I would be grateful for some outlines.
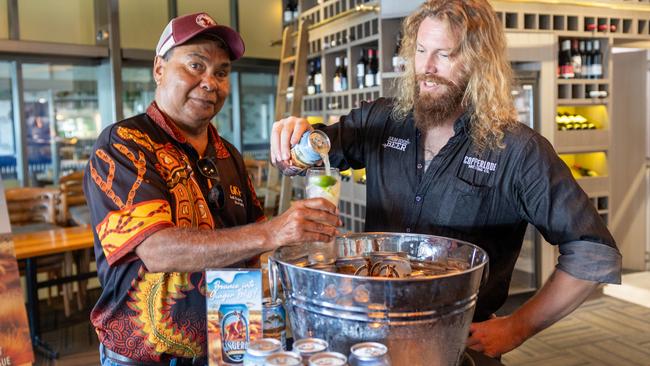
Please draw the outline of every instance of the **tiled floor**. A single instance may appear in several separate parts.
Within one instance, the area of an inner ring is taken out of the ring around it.
[[[650,309],[606,296],[594,296],[571,315],[529,340],[516,350],[504,355],[502,362],[507,365],[519,366],[650,366]],[[74,319],[64,320],[61,315],[52,315],[59,312],[43,313],[44,339],[61,352],[60,360],[49,361],[38,358],[36,365],[86,366],[98,364],[97,339],[87,321],[87,313],[78,313]],[[509,306],[517,306],[521,299],[514,299]]]
[[[515,350],[505,355],[502,360],[506,365],[537,366],[624,366],[650,366],[650,308],[643,307],[607,296],[603,296],[587,302],[566,318],[540,333]]]

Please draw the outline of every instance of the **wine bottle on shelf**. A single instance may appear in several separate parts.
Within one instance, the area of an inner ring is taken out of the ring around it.
[[[583,70],[584,78],[592,78],[593,72],[593,62],[592,41],[590,40],[585,41],[586,47],[586,55],[585,59],[586,61],[584,65],[583,63]]]
[[[585,41],[580,39],[579,44],[579,52],[581,60],[581,78],[587,78],[586,73],[586,60],[587,56],[585,46]]]
[[[376,63],[375,56],[375,50],[371,48],[369,49],[368,50],[368,62],[367,60],[368,65],[366,69],[365,77],[364,82],[365,87],[373,87],[375,84],[375,75],[376,71],[374,67],[375,63]]]
[[[289,101],[293,99],[294,89],[293,85],[294,81],[295,73],[294,66],[293,63],[290,67],[289,76],[288,86],[286,92],[286,99]]]
[[[314,79],[315,74],[314,63],[313,61],[308,61],[308,66],[307,87],[307,93],[308,95],[312,95],[316,94],[316,91]]]
[[[292,10],[292,17],[294,21],[298,19],[298,16],[300,12],[299,7],[299,3],[298,1],[294,1],[293,7]]]
[[[570,79],[574,78],[574,74],[572,62],[571,51],[571,40],[563,40],[561,43],[561,47],[559,55],[560,77],[564,79]]]
[[[365,56],[365,52],[362,48],[360,51],[360,56],[356,65],[357,87],[360,88],[364,88],[365,80],[365,76],[368,62]]]
[[[373,61],[370,66],[371,68],[372,73],[374,76],[374,86],[380,86],[381,84],[381,72],[379,68],[379,54],[377,49],[375,49],[374,52],[375,57],[374,57]]]
[[[315,71],[314,77],[315,93],[319,95],[322,91],[322,79],[321,66],[321,62],[320,58],[316,58],[315,61],[314,67]]]
[[[591,78],[595,79],[599,79],[603,78],[603,56],[600,47],[600,40],[596,39],[593,42],[593,56],[592,69]]]
[[[397,73],[405,71],[404,70],[405,62],[403,58],[399,55],[401,48],[402,36],[401,32],[398,32],[396,38],[396,44],[394,52],[392,59],[392,65],[393,71]]]
[[[284,23],[289,23],[293,21],[294,17],[294,11],[293,7],[294,2],[290,0],[288,1],[287,1],[284,9],[283,18]]]
[[[336,58],[335,56],[335,68],[333,80],[333,91],[336,92],[340,92],[343,90],[342,87],[342,70],[341,58],[337,56]]]
[[[348,61],[347,57],[343,56],[343,65],[341,69],[341,87],[342,91],[348,90],[349,86],[347,73],[348,65]]]
[[[574,78],[582,78],[582,60],[579,49],[579,40],[575,39],[571,41],[572,46],[571,49],[571,61],[573,69]]]

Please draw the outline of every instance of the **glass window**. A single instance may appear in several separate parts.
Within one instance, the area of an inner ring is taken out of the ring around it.
[[[179,16],[193,13],[204,12],[208,13],[218,24],[230,25],[230,0],[195,0],[191,1],[178,1],[177,10]]]
[[[17,178],[16,171],[15,146],[13,122],[12,95],[11,76],[10,72],[11,68],[10,63],[6,62],[0,62],[0,174],[4,180]]]
[[[154,50],[161,34],[164,28],[169,21],[167,8],[168,4],[168,0],[120,0],[118,4],[119,6],[119,23],[121,48],[130,48]]]
[[[138,114],[144,113],[149,105],[155,99],[155,84],[153,78],[151,67],[122,67],[123,91],[123,112],[125,119]]]
[[[241,104],[243,139],[243,151],[257,158],[267,158],[269,149],[271,127],[274,121],[275,111],[274,113],[277,75],[268,73],[241,73],[241,93],[242,99]]]
[[[7,4],[7,0],[0,0],[0,39],[8,39],[9,37],[8,11],[6,10],[8,9]]]
[[[27,157],[31,184],[51,184],[56,177],[71,171],[83,169],[86,163],[94,142],[101,130],[101,119],[98,107],[97,84],[97,74],[98,70],[96,66],[41,64],[23,64],[24,94],[24,107],[27,141]]]
[[[18,0],[19,30],[20,40],[81,44],[95,45],[95,26],[94,1],[82,0],[61,0],[53,1],[31,0]],[[7,9],[6,5],[3,9]]]
[[[222,108],[212,120],[213,123],[217,128],[219,135],[227,140],[232,143],[234,143],[234,127],[232,113],[233,104],[231,94],[226,99],[226,100]],[[232,78],[233,72],[231,75],[231,86],[234,81]]]

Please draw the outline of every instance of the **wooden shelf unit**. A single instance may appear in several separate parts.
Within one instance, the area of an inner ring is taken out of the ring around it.
[[[323,77],[323,93],[304,97],[302,107],[303,115],[321,116],[324,123],[359,106],[361,101],[394,95],[394,83],[401,73],[393,71],[391,61],[396,43],[396,36],[400,29],[403,14],[408,14],[420,4],[422,0],[403,0],[398,7],[389,0],[301,0],[299,19],[311,19],[309,58],[320,57]],[[490,1],[507,33],[515,35],[555,36],[553,47],[546,48],[544,58],[557,61],[560,38],[599,39],[603,56],[604,77],[600,79],[557,79],[550,83],[546,81],[540,82],[540,93],[551,93],[555,109],[571,106],[584,108],[591,106],[604,106],[611,116],[612,86],[611,73],[611,47],[618,42],[650,40],[650,0],[599,0],[593,1],[587,6],[581,1],[553,2],[549,0],[529,1]],[[596,152],[609,152],[611,141],[611,131],[620,123],[607,118],[606,126],[595,130],[558,131],[554,120],[541,120],[540,132],[549,139],[559,153],[566,154]],[[356,80],[356,65],[360,50],[367,47],[376,48],[378,53],[381,85],[370,88],[359,89]],[[610,216],[608,203],[611,183],[608,176],[582,178],[577,180],[590,197],[605,220]],[[333,62],[336,56],[347,56],[348,90],[334,93],[332,87]],[[359,5],[366,7],[380,6],[381,11],[359,12],[353,11]],[[592,90],[608,92],[606,97],[589,97]],[[595,24],[595,30],[588,30],[588,24]],[[384,7],[392,10],[384,12]]]

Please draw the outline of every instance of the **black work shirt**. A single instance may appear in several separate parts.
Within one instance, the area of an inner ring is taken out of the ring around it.
[[[392,100],[383,98],[371,103],[364,103],[331,127],[319,126],[331,138],[332,148],[330,154],[332,165],[344,169],[351,167],[355,169],[366,168],[367,190],[365,230],[430,234],[465,240],[486,250],[490,258],[488,282],[480,291],[474,320],[485,320],[503,304],[507,296],[512,273],[522,245],[527,223],[533,224],[550,244],[560,245],[559,268],[575,277],[600,282],[620,282],[621,259],[614,240],[596,210],[548,141],[533,130],[521,124],[506,132],[503,141],[506,147],[477,154],[470,136],[471,122],[467,113],[454,123],[454,135],[433,159],[426,171],[424,161],[424,138],[415,126],[412,114],[403,120],[396,121],[391,118]]]

